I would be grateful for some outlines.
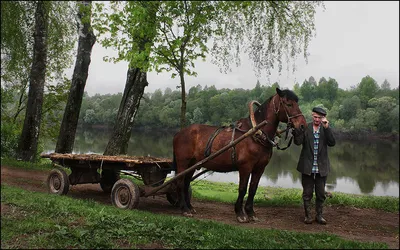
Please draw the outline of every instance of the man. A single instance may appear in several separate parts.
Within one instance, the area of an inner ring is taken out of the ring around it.
[[[313,122],[309,123],[303,134],[298,128],[294,132],[294,143],[297,145],[302,145],[302,151],[297,166],[297,170],[302,173],[303,198],[305,213],[305,218],[304,223],[308,224],[312,224],[311,210],[310,205],[314,189],[315,187],[316,201],[316,221],[320,224],[326,224],[326,220],[322,217],[323,208],[323,204],[326,198],[325,189],[326,180],[330,170],[330,165],[327,146],[331,147],[335,145],[335,139],[326,116],[326,111],[322,108],[316,107],[312,109],[312,116]]]

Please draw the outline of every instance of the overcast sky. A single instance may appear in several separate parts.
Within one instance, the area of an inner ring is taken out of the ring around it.
[[[325,12],[320,7],[315,17],[316,35],[310,42],[309,49],[310,56],[307,64],[301,55],[296,62],[297,70],[293,73],[284,67],[280,76],[275,72],[270,76],[270,80],[264,78],[258,79],[262,85],[278,82],[281,87],[292,89],[296,82],[301,83],[312,75],[318,82],[321,77],[336,79],[340,88],[347,89],[358,84],[364,76],[370,75],[381,85],[385,78],[390,82],[392,88],[399,86],[399,1],[357,2],[347,1],[333,2],[327,1],[325,5]],[[100,44],[96,43],[93,48],[89,74],[85,90],[92,96],[97,93],[102,94],[123,92],[126,79],[127,63],[121,62],[116,64],[103,62],[102,58],[106,55],[114,55],[112,49],[103,49]],[[186,89],[199,84],[203,86],[215,85],[217,89],[224,88],[240,88],[249,89],[254,88],[257,80],[250,61],[244,56],[240,67],[233,67],[231,72],[226,74],[220,73],[218,67],[210,63],[211,60],[195,62],[197,77],[186,76]],[[149,72],[148,77],[149,86],[145,88],[145,92],[153,92],[157,89],[165,90],[168,86],[174,90],[179,84],[179,78],[171,79],[169,73],[161,73]]]

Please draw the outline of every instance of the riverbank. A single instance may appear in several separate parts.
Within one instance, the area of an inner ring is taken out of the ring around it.
[[[372,131],[341,131],[333,129],[334,136],[338,139],[363,141],[374,140],[380,140],[385,141],[398,142],[400,137],[398,133],[379,133]],[[135,126],[131,131],[163,131],[168,132],[173,134],[179,131],[179,128],[161,128],[143,127]],[[101,129],[107,131],[112,131],[113,127],[108,125],[100,124],[96,124],[89,126],[79,126],[80,129]]]

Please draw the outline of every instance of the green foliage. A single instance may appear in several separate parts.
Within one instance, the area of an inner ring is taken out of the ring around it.
[[[22,127],[14,123],[10,123],[2,122],[1,125],[1,157],[16,157],[16,152],[18,145],[18,141],[20,133],[21,133]]]
[[[282,62],[286,61],[289,70],[290,61],[293,59],[293,64],[292,69],[295,70],[295,60],[299,54],[303,54],[306,60],[308,54],[307,49],[310,41],[314,34],[315,29],[314,20],[315,13],[317,8],[322,5],[324,7],[322,2],[278,1],[252,1],[230,2],[228,1],[216,8],[217,11],[216,16],[217,29],[214,33],[212,50],[213,60],[220,68],[226,72],[229,70],[232,63],[240,64],[240,56],[242,52],[248,53],[250,59],[253,61],[257,75],[265,72],[269,75],[277,62],[279,73],[282,69]]]
[[[367,106],[368,100],[369,100],[374,97],[375,97],[378,92],[379,88],[379,86],[375,80],[371,77],[369,76],[365,76],[367,77],[362,78],[361,82],[358,84],[357,88],[357,92],[360,97],[361,104],[363,108],[366,108]]]
[[[103,46],[117,48],[118,56],[104,59],[115,62],[125,60],[129,62],[130,67],[136,67],[144,71],[153,70],[160,72],[164,71],[168,72],[173,71],[171,78],[179,76],[180,84],[176,87],[181,89],[182,93],[181,118],[181,127],[185,126],[186,121],[185,114],[193,114],[186,111],[186,102],[185,75],[196,76],[194,61],[200,58],[204,60],[209,52],[208,40],[213,39],[212,49],[213,61],[226,71],[234,61],[239,64],[241,51],[248,53],[258,73],[265,71],[269,73],[277,60],[280,73],[282,66],[282,56],[286,56],[286,61],[295,60],[298,54],[303,53],[306,60],[308,45],[315,29],[314,24],[314,17],[316,9],[322,3],[318,2],[261,2],[197,1],[180,1],[148,2],[133,1],[124,3],[116,2],[111,3],[111,10],[104,11],[104,4],[96,4],[93,25],[101,37],[100,42]]]
[[[149,67],[149,58],[157,31],[157,24],[156,13],[160,4],[159,2],[151,2],[132,1],[128,2],[112,2],[110,8],[106,7],[103,3],[95,3],[92,17],[93,19],[92,27],[93,27],[100,44],[105,47],[112,47],[117,49],[118,53],[117,57],[104,57],[105,61],[115,62],[124,61],[129,61],[129,68],[139,68],[146,72]]]
[[[396,102],[394,98],[385,96],[377,99],[378,98],[373,98],[369,100],[368,105],[376,109],[379,113],[379,117],[377,123],[377,128],[379,132],[392,132],[392,128],[398,123],[398,113],[397,115],[393,112],[392,112],[396,106]],[[397,119],[397,123],[396,122],[396,117]]]
[[[37,1],[7,1],[1,4],[1,46],[2,54],[1,67],[2,95],[6,92],[5,105],[2,104],[2,122],[9,122],[23,124],[24,116],[27,103],[27,89],[29,84],[33,58],[33,52],[35,24],[35,14],[37,5]],[[45,13],[48,17],[46,42],[47,48],[46,77],[44,103],[42,109],[42,120],[40,136],[56,136],[60,121],[62,117],[62,112],[66,97],[69,82],[64,75],[64,70],[71,66],[74,53],[73,49],[76,39],[75,21],[73,17],[76,13],[76,3],[72,2],[52,1],[54,2],[44,2]],[[17,131],[14,129],[7,129],[6,132]]]
[[[340,118],[345,119],[343,120],[348,121],[357,115],[357,110],[361,108],[361,102],[359,97],[357,96],[352,96],[354,97],[344,99],[342,103],[342,105],[340,105],[339,113]]]
[[[332,77],[327,80],[321,80],[318,85],[312,76],[309,80],[298,86],[298,91],[305,90],[304,85],[314,86],[315,96],[309,101],[302,99],[303,94],[299,95],[299,105],[307,121],[311,121],[311,111],[313,107],[318,106],[324,107],[328,112],[328,117],[333,128],[342,131],[367,132],[369,131],[381,133],[386,132],[398,133],[399,116],[398,112],[399,106],[398,89],[388,90],[389,96],[382,96],[380,91],[376,97],[370,99],[367,108],[362,108],[361,101],[354,89],[344,90],[336,87],[337,82]],[[276,83],[269,86],[258,83],[253,89],[216,89],[214,85],[209,87],[205,84],[204,88],[200,85],[190,88],[188,94],[187,112],[190,124],[197,123],[216,125],[228,125],[238,119],[249,115],[247,105],[250,100],[264,101],[276,93],[275,88],[280,86]],[[176,128],[179,121],[179,102],[181,95],[180,90],[172,90],[168,88],[164,92],[159,89],[152,93],[146,93],[141,101],[140,108],[135,121],[135,126],[151,128]],[[92,97],[84,96],[80,117],[80,123],[84,125],[91,125],[98,124],[112,126],[114,121],[113,116],[118,108],[122,95],[121,93],[113,95],[96,95]],[[337,93],[328,97],[316,95],[330,85],[335,86],[331,90]],[[397,98],[391,97],[396,95],[391,93],[397,93]]]
[[[5,84],[12,85],[21,85],[29,77],[33,53],[34,33],[36,2],[26,1],[7,1],[1,4],[1,12],[2,16],[1,29],[2,34],[1,43],[1,50],[5,55],[1,63],[2,70],[1,77]],[[46,80],[46,85],[51,85],[54,80],[62,78],[64,70],[72,64],[73,48],[76,40],[75,21],[70,17],[75,15],[75,3],[69,2],[62,2],[47,2],[45,6],[49,16],[48,33],[48,56]]]

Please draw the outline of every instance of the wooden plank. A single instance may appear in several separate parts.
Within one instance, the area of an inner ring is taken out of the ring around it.
[[[122,155],[114,156],[110,156],[95,154],[67,154],[51,153],[49,154],[41,154],[41,158],[49,158],[52,160],[57,160],[66,159],[73,160],[92,161],[115,162],[131,163],[138,164],[142,164],[163,163],[172,163],[172,159],[166,158],[161,158],[146,156],[132,156]]]

